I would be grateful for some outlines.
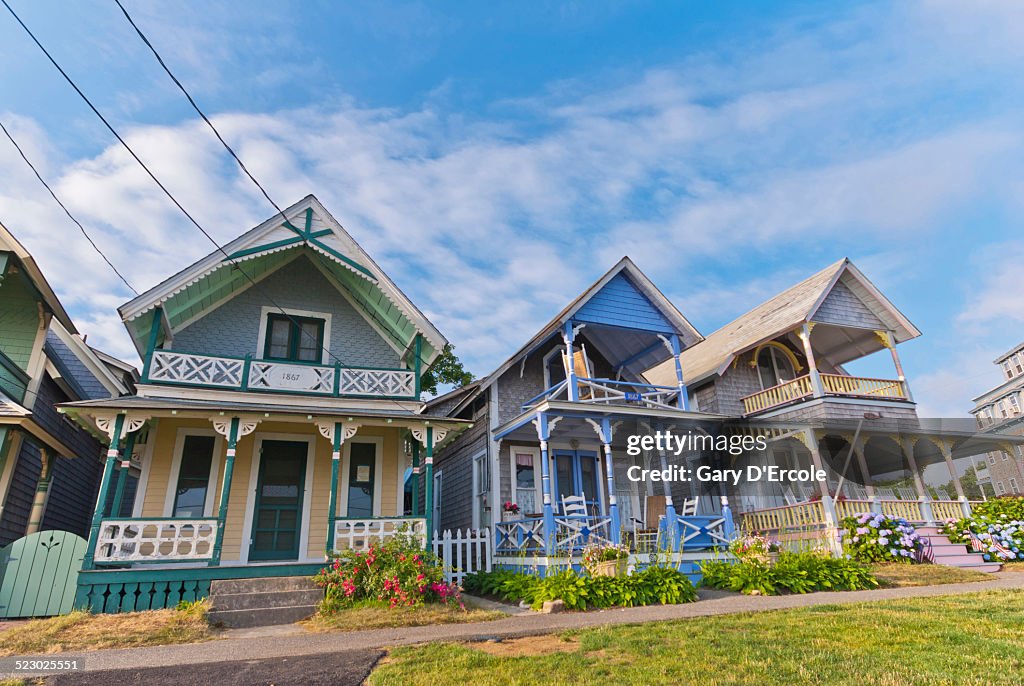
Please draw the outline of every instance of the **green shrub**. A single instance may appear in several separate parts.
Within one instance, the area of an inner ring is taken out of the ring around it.
[[[840,523],[842,540],[844,549],[853,559],[865,562],[894,562],[911,563],[918,562],[923,543],[914,526],[902,518],[891,518],[881,514],[870,512],[867,512],[844,518]]]
[[[774,565],[759,559],[748,559],[737,562],[714,560],[704,562],[701,566],[704,586],[735,591],[748,594],[775,595],[784,592],[799,594],[827,590],[863,590],[878,587],[878,582],[868,568],[854,560],[846,558],[835,558],[818,552],[782,552]]]
[[[386,604],[391,607],[419,605],[428,602],[438,602],[461,605],[458,586],[446,582],[440,561],[431,553],[423,551],[417,539],[401,531],[379,543],[373,543],[364,551],[347,550],[339,554],[328,567],[321,570],[314,578],[314,582],[325,590],[325,597],[320,606],[321,614],[332,614],[359,601],[368,600]]]
[[[561,599],[568,609],[579,610],[614,607],[626,607],[656,604],[676,604],[696,601],[696,592],[688,577],[677,570],[665,567],[653,566],[625,577],[594,576],[582,575],[570,570],[550,574],[543,578],[506,570],[498,570],[467,575],[462,584],[467,592],[496,596],[510,602],[524,601],[537,610],[547,601]]]
[[[972,518],[987,517],[994,519],[1024,520],[1024,496],[1001,496],[983,502],[971,505]]]

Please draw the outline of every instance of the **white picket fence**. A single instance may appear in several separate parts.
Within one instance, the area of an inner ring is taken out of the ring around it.
[[[435,532],[433,543],[434,553],[444,561],[445,576],[448,581],[460,584],[466,575],[480,571],[491,571],[493,562],[490,531],[485,529],[475,531],[468,529],[464,531],[456,530],[454,534],[448,529],[441,536]]]

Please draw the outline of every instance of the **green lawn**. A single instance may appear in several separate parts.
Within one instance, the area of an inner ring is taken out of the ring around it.
[[[816,686],[882,684],[886,686],[923,685],[1020,684],[1024,666],[1024,591],[1017,590],[896,601],[827,606],[578,631],[556,637],[525,639],[519,647],[514,640],[496,644],[434,644],[421,647],[395,649],[369,679],[371,686],[459,683],[537,686],[619,684],[786,685],[812,683]]]
[[[882,587],[906,587],[989,581],[994,580],[992,575],[967,569],[935,564],[915,564],[880,563],[871,565],[872,572]]]

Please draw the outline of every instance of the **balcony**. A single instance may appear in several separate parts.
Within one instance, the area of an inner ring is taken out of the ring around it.
[[[215,356],[168,350],[154,350],[148,375],[144,382],[159,384],[200,387],[249,392],[264,392],[334,397],[382,398],[416,400],[417,396],[415,372],[407,369],[365,368],[336,365],[331,366],[299,362],[284,362],[224,356]]]
[[[893,400],[909,400],[904,381],[850,376],[820,373],[823,395],[831,397],[840,397]],[[742,398],[745,416],[786,405],[815,395],[810,375],[805,375]]]
[[[661,386],[607,379],[577,378],[577,402],[585,404],[612,405],[630,405],[644,407],[651,409],[666,409],[677,410],[681,409],[679,402],[679,389],[675,387]],[[563,380],[522,404],[521,410],[525,412],[547,400],[569,400],[568,381]]]

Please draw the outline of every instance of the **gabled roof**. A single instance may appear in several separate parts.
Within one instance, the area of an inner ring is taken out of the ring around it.
[[[462,400],[453,412],[457,412],[471,399],[488,388],[499,377],[564,327],[568,321],[579,321],[612,326],[617,325],[610,319],[599,321],[600,307],[595,307],[595,298],[598,305],[606,293],[617,290],[621,280],[626,280],[642,296],[646,303],[634,308],[640,310],[640,321],[644,331],[659,333],[671,331],[679,336],[681,346],[685,348],[696,344],[704,338],[627,255],[610,269],[557,314],[493,372],[480,380],[479,386],[467,397]]]
[[[46,306],[68,331],[76,333],[75,326],[32,256],[20,243],[7,228],[0,224],[0,258],[3,252],[8,252],[14,256],[29,281],[35,289]],[[4,277],[4,272],[10,269],[5,260],[0,259],[0,282]]]
[[[844,258],[789,288],[712,333],[701,343],[682,352],[680,360],[687,384],[697,383],[713,375],[722,373],[736,356],[761,344],[792,331],[804,323],[813,321],[822,303],[840,280],[870,309],[893,334],[895,341],[900,342],[919,336],[920,332],[852,263],[848,258]],[[674,378],[674,368],[670,360],[653,368],[644,374],[654,384]]]
[[[157,306],[163,308],[164,330],[177,330],[248,288],[296,257],[297,251],[304,252],[323,270],[335,286],[358,304],[379,330],[400,349],[409,349],[417,332],[424,336],[423,361],[428,364],[440,353],[447,341],[436,328],[393,282],[314,196],[310,195],[284,210],[285,218],[277,214],[215,251],[120,307],[119,311],[140,353],[144,355],[150,328],[151,314]]]

